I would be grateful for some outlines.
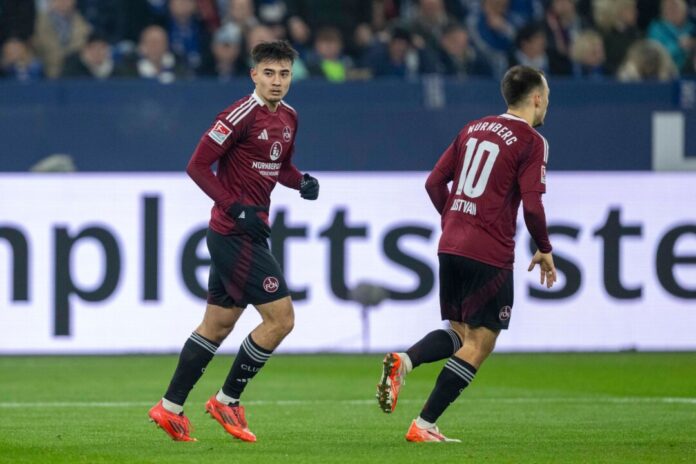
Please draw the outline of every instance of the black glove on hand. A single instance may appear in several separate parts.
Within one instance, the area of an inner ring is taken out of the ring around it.
[[[303,176],[300,186],[300,194],[303,199],[310,200],[317,200],[319,193],[319,184],[317,179],[306,173]]]
[[[256,214],[261,211],[268,211],[267,207],[255,205],[243,205],[239,203],[233,203],[227,211],[227,214],[231,216],[242,231],[256,241],[262,241],[266,239],[270,236],[270,227]]]

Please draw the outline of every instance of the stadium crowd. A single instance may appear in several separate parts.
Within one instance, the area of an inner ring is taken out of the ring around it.
[[[225,81],[248,76],[250,50],[261,41],[286,38],[301,54],[293,69],[294,79],[319,78],[333,82],[389,76],[410,79],[425,74],[439,74],[464,79],[470,77],[499,78],[510,65],[523,64],[543,69],[549,75],[581,79],[664,80],[696,75],[696,0],[0,0],[0,42],[2,49],[0,76],[6,80],[27,81],[68,78],[142,78],[166,83],[184,79],[209,78]]]

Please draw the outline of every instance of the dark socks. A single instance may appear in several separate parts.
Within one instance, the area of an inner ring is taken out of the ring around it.
[[[215,354],[219,344],[205,338],[194,331],[185,344],[180,354],[179,361],[174,374],[164,398],[178,405],[183,405],[193,387],[202,375],[206,367]]]
[[[420,417],[424,420],[434,424],[450,404],[455,401],[463,389],[467,387],[474,379],[477,369],[465,361],[454,356],[452,356],[443,367],[437,379],[435,386],[422,410]]]
[[[246,386],[264,365],[273,353],[257,345],[252,339],[251,333],[243,342],[222,388],[222,392],[226,395],[233,398],[239,399]]]
[[[450,357],[461,348],[462,344],[458,334],[452,329],[441,329],[430,332],[423,338],[406,351],[412,363],[412,367],[414,368],[421,364],[435,362]]]

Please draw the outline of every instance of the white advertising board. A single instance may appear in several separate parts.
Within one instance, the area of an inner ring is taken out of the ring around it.
[[[203,316],[208,257],[203,237],[212,203],[184,174],[76,174],[64,175],[0,174],[0,354],[63,353],[176,353]],[[549,173],[545,204],[560,280],[550,292],[537,285],[538,272],[525,272],[532,253],[520,213],[515,273],[515,299],[510,328],[499,337],[498,351],[624,350],[695,350],[696,338],[696,174],[617,173]],[[279,349],[286,352],[377,352],[407,347],[430,330],[441,327],[438,304],[437,249],[440,221],[423,188],[427,173],[315,173],[322,185],[319,201],[302,201],[297,193],[278,185],[273,195],[274,252],[283,263],[288,284],[295,293],[296,326]],[[364,281],[388,288],[390,298],[364,312],[362,306],[348,299],[351,290]],[[250,306],[221,350],[234,353],[242,339],[261,320]]]

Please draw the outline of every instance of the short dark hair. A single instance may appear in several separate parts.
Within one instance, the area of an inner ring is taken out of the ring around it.
[[[517,65],[510,68],[505,74],[501,83],[501,92],[508,107],[514,107],[521,103],[535,88],[543,86],[543,78],[544,74],[541,70],[528,66]]]
[[[254,65],[257,65],[264,61],[271,61],[275,62],[286,61],[294,62],[298,55],[298,53],[286,40],[277,40],[279,41],[267,42],[262,42],[256,45],[252,50],[251,54]]]

